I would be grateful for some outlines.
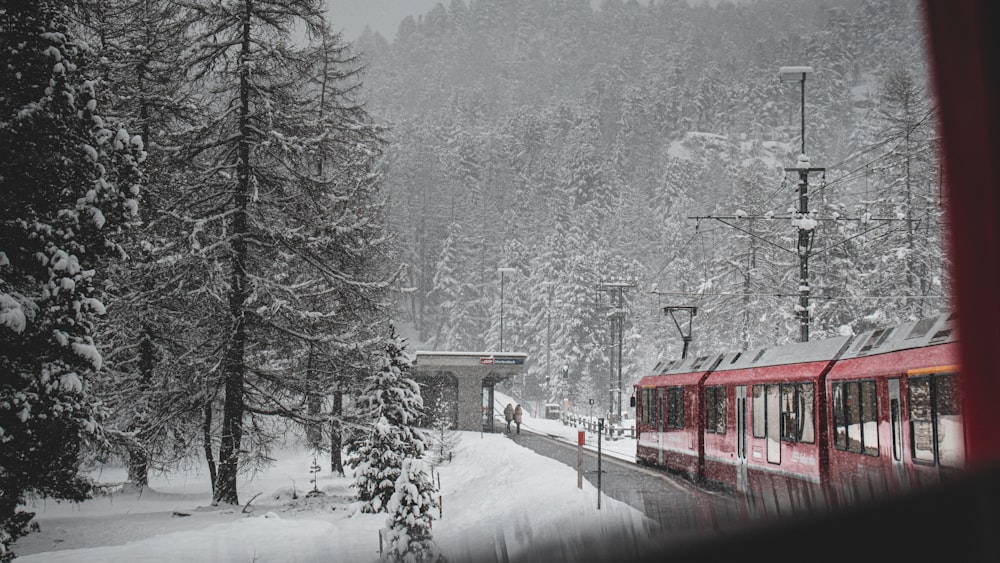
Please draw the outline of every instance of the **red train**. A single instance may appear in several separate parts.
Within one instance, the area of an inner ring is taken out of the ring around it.
[[[779,515],[796,510],[843,506],[918,489],[958,474],[965,466],[965,437],[958,402],[958,344],[952,327],[953,315],[946,314],[861,334],[736,353],[701,356],[661,363],[636,385],[637,461],[688,475],[692,479],[743,493],[752,517]]]

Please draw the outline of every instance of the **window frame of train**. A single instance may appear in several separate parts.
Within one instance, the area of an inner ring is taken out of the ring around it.
[[[831,394],[833,421],[833,441],[835,449],[875,457],[879,457],[878,408],[878,401],[876,383],[873,379],[836,381],[832,383]],[[857,440],[851,436],[853,424],[857,426]]]
[[[786,442],[807,443],[815,443],[815,385],[811,382],[781,383],[779,392],[781,409],[780,418],[780,426],[781,440]]]
[[[727,413],[726,392],[726,388],[723,384],[719,386],[709,386],[705,388],[705,413],[706,433],[726,434],[726,417]]]
[[[815,387],[813,382],[753,384],[751,391],[752,397],[751,401],[753,434],[754,438],[767,438],[767,420],[769,415],[767,405],[767,396],[777,391],[779,409],[777,426],[781,441],[799,443],[815,443]]]
[[[925,375],[909,376],[907,382],[908,416],[910,431],[911,458],[915,464],[959,468],[964,464],[964,431],[961,426],[958,381],[955,373],[934,373]],[[941,418],[946,416],[954,417],[959,421],[957,426],[960,436],[958,443],[962,448],[957,459],[942,455],[943,440],[947,438],[947,432],[943,431]],[[923,444],[918,441],[917,423],[927,424],[931,432],[931,441],[930,446],[917,448]],[[915,393],[915,389],[924,385],[928,386],[924,398]],[[942,412],[942,407],[947,407],[947,412]],[[914,412],[919,408],[924,412]]]
[[[657,388],[652,387],[648,388],[640,388],[641,417],[640,423],[653,425],[657,422],[656,418],[656,394]]]
[[[666,388],[667,392],[666,400],[667,404],[666,428],[670,429],[684,429],[684,390],[683,386],[672,386]]]

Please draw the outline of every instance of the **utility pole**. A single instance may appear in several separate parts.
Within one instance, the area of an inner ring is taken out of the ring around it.
[[[616,306],[612,308],[608,316],[611,321],[612,337],[617,336],[617,386],[614,388],[615,366],[615,351],[610,354],[612,370],[612,387],[609,394],[609,409],[611,418],[610,423],[620,423],[622,394],[622,364],[624,320],[626,313],[623,293],[625,289],[637,287],[634,282],[622,281],[601,281],[598,287],[598,291],[607,291],[617,294]]]
[[[794,171],[799,174],[798,189],[799,208],[793,223],[798,229],[797,254],[799,258],[799,302],[796,308],[800,326],[800,341],[806,343],[809,339],[810,317],[809,305],[810,294],[808,261],[812,246],[816,222],[810,215],[808,204],[808,182],[810,172],[825,172],[825,168],[811,167],[805,146],[805,87],[806,77],[813,72],[812,67],[803,66],[781,67],[779,71],[780,82],[799,82],[801,89],[801,147],[796,166],[784,169],[786,173]]]
[[[497,269],[501,276],[501,288],[500,311],[500,352],[504,352],[504,288],[505,274],[510,273],[512,274],[516,272],[516,269],[508,267],[501,267]]]
[[[552,381],[552,377],[550,357],[551,349],[551,313],[552,291],[554,283],[550,281],[542,281],[541,285],[548,288],[546,308],[546,367],[545,369],[546,381]]]

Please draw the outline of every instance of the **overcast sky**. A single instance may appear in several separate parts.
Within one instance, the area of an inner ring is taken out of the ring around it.
[[[442,0],[326,0],[329,10],[330,20],[335,28],[341,30],[346,41],[354,41],[367,25],[381,34],[388,40],[393,40],[400,21],[408,15],[424,14],[440,2],[446,7],[451,2],[442,2]]]
[[[329,10],[330,20],[335,28],[342,32],[345,40],[354,41],[367,25],[391,42],[394,38],[400,21],[409,15],[425,14],[440,2],[446,9],[451,0],[326,0]],[[591,0],[592,5],[596,6],[600,5],[600,0]],[[642,0],[644,4],[649,0]]]

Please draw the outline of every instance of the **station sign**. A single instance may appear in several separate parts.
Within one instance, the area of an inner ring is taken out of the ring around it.
[[[524,357],[492,357],[480,357],[479,362],[482,365],[524,365]]]

